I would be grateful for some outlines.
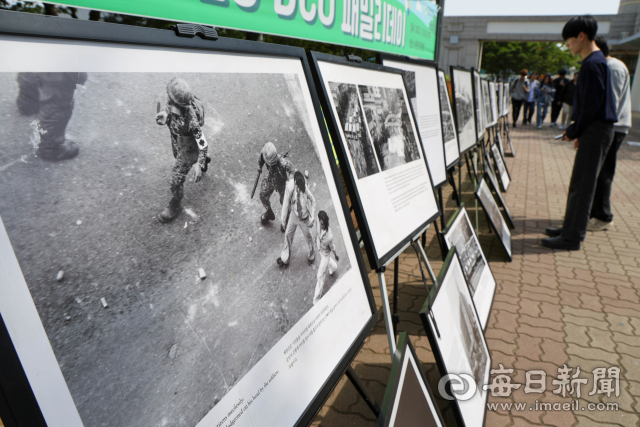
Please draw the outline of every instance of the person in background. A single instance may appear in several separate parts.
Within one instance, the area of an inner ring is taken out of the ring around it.
[[[573,123],[563,133],[563,140],[573,141],[577,151],[569,187],[565,217],[561,228],[547,228],[545,233],[551,237],[542,239],[542,245],[554,249],[579,250],[581,243],[585,238],[598,177],[613,139],[614,133],[614,123],[618,121],[610,70],[605,57],[595,43],[594,39],[598,29],[597,21],[589,15],[571,18],[564,27],[562,34],[567,46],[573,55],[581,55],[582,63],[580,73],[576,86],[572,116]]]
[[[538,129],[542,128],[542,123],[546,117],[549,105],[551,104],[554,98],[555,90],[551,81],[551,77],[547,75],[543,77],[541,84],[536,87],[535,92],[535,96],[537,111],[537,127]]]
[[[530,78],[530,82],[528,94],[527,98],[524,104],[524,113],[523,124],[531,124],[531,120],[533,116],[535,107],[535,90],[539,83],[537,78],[538,74],[533,72]]]
[[[563,98],[567,85],[570,80],[566,78],[566,69],[561,69],[558,71],[559,77],[553,80],[553,86],[555,90],[555,95],[551,105],[551,127],[554,127],[562,109]]]
[[[614,125],[614,135],[611,145],[605,158],[597,182],[587,230],[592,231],[599,231],[604,230],[613,225],[613,217],[610,199],[617,158],[617,153],[631,126],[630,74],[625,64],[621,61],[609,55],[609,47],[604,37],[599,36],[595,38],[595,42],[605,57],[610,70],[613,93],[618,121]]]
[[[562,114],[561,123],[559,127],[560,131],[564,129],[569,126],[572,111],[572,107],[575,91],[575,87],[578,77],[579,73],[576,72],[571,80],[567,84],[563,94],[562,103]]]
[[[510,86],[510,93],[512,101],[512,109],[513,127],[515,128],[523,103],[528,98],[529,90],[529,82],[527,78],[528,70],[524,69],[520,71],[520,78],[513,81]],[[526,112],[523,115],[523,124],[526,124]]]

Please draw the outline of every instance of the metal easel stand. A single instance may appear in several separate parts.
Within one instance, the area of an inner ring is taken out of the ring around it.
[[[375,401],[375,400],[368,391],[362,381],[353,368],[349,365],[345,373],[347,377],[351,382],[376,417],[378,417],[380,412],[380,407]]]

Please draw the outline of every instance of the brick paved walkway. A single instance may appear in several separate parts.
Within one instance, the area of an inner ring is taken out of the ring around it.
[[[494,369],[500,364],[515,369],[512,382],[525,384],[525,370],[539,369],[547,372],[547,392],[524,394],[524,385],[508,398],[489,397],[490,402],[527,402],[526,410],[496,410],[487,414],[487,426],[513,426],[546,425],[561,426],[640,425],[640,247],[640,148],[624,144],[620,151],[612,198],[615,226],[608,231],[588,234],[582,250],[574,252],[554,252],[541,246],[540,240],[546,227],[560,224],[564,212],[567,190],[575,152],[571,144],[553,140],[558,129],[519,126],[511,131],[517,157],[506,159],[513,181],[505,197],[517,227],[513,232],[513,262],[509,262],[495,236],[489,233],[484,214],[480,215],[480,242],[498,283],[495,299],[486,334]],[[439,377],[418,313],[426,298],[415,254],[409,248],[400,258],[400,330],[408,332],[431,383],[435,385]],[[315,419],[313,426],[374,426],[376,420],[350,382],[343,378]],[[390,371],[390,355],[382,317],[352,365],[380,404]],[[559,387],[552,383],[563,363],[582,371],[579,377],[588,379],[575,411],[528,409],[534,402],[572,402],[551,392]],[[593,388],[593,368],[620,366],[620,396],[589,395]],[[427,253],[436,275],[443,264],[432,227],[428,232]],[[472,184],[463,168],[463,200],[468,208],[474,206]],[[617,411],[588,411],[588,403],[616,402],[619,406]],[[446,186],[446,219],[450,218],[456,207],[450,199],[451,189]],[[377,279],[372,271],[370,276],[379,309],[381,305]],[[386,272],[387,283],[393,282],[393,264]],[[474,213],[470,210],[470,219],[474,222]],[[444,406],[447,419],[451,416]]]

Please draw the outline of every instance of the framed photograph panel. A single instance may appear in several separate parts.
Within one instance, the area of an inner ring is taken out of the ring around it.
[[[390,375],[385,392],[376,426],[381,427],[444,427],[443,420],[414,349],[406,332],[399,334],[397,350],[400,358],[394,358]]]
[[[467,210],[463,206],[457,209],[443,233],[448,249],[456,248],[472,297],[480,319],[482,328],[486,329],[496,289],[496,281],[489,265],[484,255],[472,225],[468,217]]]
[[[359,224],[370,264],[373,269],[383,266],[440,214],[428,166],[407,95],[402,70],[369,63],[357,63],[341,57],[312,52],[310,54],[328,125]]]
[[[493,119],[492,124],[496,124],[499,117],[498,104],[497,92],[496,87],[496,83],[492,82],[489,82],[489,89],[491,108],[491,114]]]
[[[443,130],[446,167],[449,168],[455,165],[460,158],[459,144],[454,123],[454,116],[452,112],[451,105],[444,72],[442,70],[438,70],[438,76],[442,122]]]
[[[494,123],[493,112],[491,104],[491,99],[489,86],[489,82],[483,78],[481,81],[482,93],[482,97],[484,109],[484,115],[483,117],[484,123],[487,128],[491,127]]]
[[[482,179],[481,179],[475,194],[486,213],[491,226],[506,252],[510,260],[512,260],[511,234],[505,222],[486,182]]]
[[[483,104],[481,78],[479,73],[476,69],[472,68],[473,84],[473,97],[477,138],[479,140],[483,138],[486,131],[486,126],[484,122]]]
[[[5,170],[0,179],[0,315],[11,341],[0,340],[0,353],[16,351],[15,369],[26,373],[21,387],[34,395],[34,405],[10,410],[40,412],[46,426],[157,425],[210,426],[307,426],[343,373],[377,319],[376,309],[305,53],[302,49],[236,40],[176,37],[175,32],[1,11],[0,20],[0,77],[4,90],[0,103],[0,146]],[[314,240],[331,249],[328,256],[317,250]],[[3,393],[15,384],[0,383]]]
[[[511,229],[515,229],[515,225],[505,200],[502,195],[492,164],[487,156],[484,165],[484,173],[487,178],[488,176],[488,182],[497,198],[500,205],[502,206],[506,221]]]
[[[451,248],[446,258],[438,278],[439,287],[431,300],[427,300],[419,313],[425,329],[440,372],[443,377],[452,373],[461,377],[469,384],[463,399],[454,394],[449,394],[456,399],[452,401],[456,410],[458,425],[466,427],[484,427],[486,418],[486,404],[488,393],[481,388],[489,382],[491,358],[478,315],[455,248]],[[448,386],[447,391],[452,393]]]
[[[502,83],[496,83],[498,95],[497,93],[498,114],[498,118],[504,116],[504,87]]]
[[[502,94],[503,96],[501,101],[503,106],[503,114],[504,116],[508,116],[509,112],[510,92],[510,86],[508,82],[502,82],[503,90]]]
[[[510,184],[510,175],[507,168],[503,157],[501,151],[496,143],[492,143],[490,147],[491,155],[494,161],[498,175],[503,191],[506,192]]]
[[[460,155],[474,147],[478,139],[475,127],[475,112],[473,100],[473,87],[471,70],[451,66],[451,75],[453,94],[454,98],[453,103],[456,120],[457,132],[460,148]]]
[[[450,130],[447,129],[447,123],[440,118],[443,113],[438,99],[443,96],[438,85],[437,64],[430,61],[414,60],[403,57],[380,54],[378,60],[382,65],[403,70],[406,84],[407,91],[414,114],[434,186],[437,188],[447,182],[445,158],[447,142],[451,140]]]

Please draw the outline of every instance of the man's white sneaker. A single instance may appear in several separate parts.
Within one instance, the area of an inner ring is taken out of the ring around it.
[[[613,226],[613,221],[609,222],[602,221],[596,218],[590,218],[589,221],[587,229],[589,231],[602,231],[606,230],[611,226]]]

